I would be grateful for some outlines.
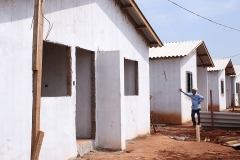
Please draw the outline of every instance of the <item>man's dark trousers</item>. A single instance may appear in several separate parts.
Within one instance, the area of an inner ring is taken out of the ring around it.
[[[198,119],[198,123],[196,124],[200,125],[200,110],[202,109],[193,110],[192,108],[192,113],[191,114],[193,125],[196,126],[195,115],[195,113],[197,113]]]

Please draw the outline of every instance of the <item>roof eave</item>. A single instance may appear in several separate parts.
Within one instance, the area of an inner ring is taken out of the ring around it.
[[[192,52],[193,53],[194,50],[198,50],[196,49],[201,46],[202,44],[203,46],[210,61],[211,65],[205,65],[203,66],[210,67],[214,67],[214,64],[212,59],[209,53],[203,40],[201,40],[201,42],[188,54],[189,56]]]
[[[155,39],[151,41],[151,40],[147,38],[148,44],[148,45],[150,48],[153,47],[162,47],[163,45],[163,44],[160,39],[155,32],[143,14],[134,0],[128,0],[129,4],[128,4],[124,6],[129,6],[125,9],[133,8],[137,14],[144,24],[142,25],[141,23],[141,26],[145,26],[145,28],[149,31],[151,35],[151,36]],[[133,15],[132,18],[134,19]],[[137,30],[137,25],[136,28]]]
[[[215,66],[211,57],[205,44],[203,40],[202,43],[207,53],[209,59],[211,63],[211,67],[215,67]]]

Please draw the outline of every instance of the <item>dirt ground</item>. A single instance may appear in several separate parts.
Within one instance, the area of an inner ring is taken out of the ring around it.
[[[223,112],[229,112],[236,113],[240,113],[240,107],[238,106],[234,108],[231,108],[227,109]]]
[[[126,142],[126,151],[121,151],[113,152],[105,150],[98,151],[94,151],[86,154],[80,159],[91,160],[156,160],[163,159],[169,160],[176,159],[176,160],[180,159],[184,160],[189,159],[223,159],[240,160],[240,152],[239,148],[235,148],[224,146],[225,142],[232,140],[240,140],[240,130],[219,130],[209,131],[201,130],[201,142],[195,142],[195,138],[196,132],[195,128],[191,126],[193,124],[189,123],[182,125],[168,125],[157,127],[157,133],[153,135],[153,130],[151,130],[151,135],[147,135],[139,137],[135,139]],[[207,139],[210,142],[206,142]]]

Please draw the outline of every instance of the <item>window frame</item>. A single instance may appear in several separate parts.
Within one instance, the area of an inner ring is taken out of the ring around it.
[[[126,85],[125,78],[124,79],[124,96],[139,96],[139,65],[138,61],[134,60],[128,59],[124,57],[124,78],[125,76],[125,62],[128,61],[134,62],[134,74],[135,72],[134,77],[134,83],[135,81],[134,86],[134,94],[126,93],[125,86]]]
[[[222,78],[220,81],[220,90],[222,95],[224,95],[225,92],[224,81]]]
[[[187,93],[191,93],[192,91],[193,83],[193,79],[192,72],[191,71],[187,71],[186,74],[186,91]]]
[[[240,93],[239,92],[240,83],[236,83],[236,93]]]

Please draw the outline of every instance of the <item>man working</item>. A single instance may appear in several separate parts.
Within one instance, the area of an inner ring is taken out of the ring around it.
[[[196,112],[198,116],[198,121],[197,125],[200,125],[200,113],[199,113],[201,109],[200,102],[203,102],[204,101],[204,97],[202,95],[198,94],[197,93],[197,88],[192,88],[192,94],[186,93],[181,90],[183,89],[179,89],[180,91],[181,92],[185,94],[186,96],[190,97],[192,102],[192,107],[191,105],[192,110],[191,114],[193,125],[196,126],[195,115]]]

